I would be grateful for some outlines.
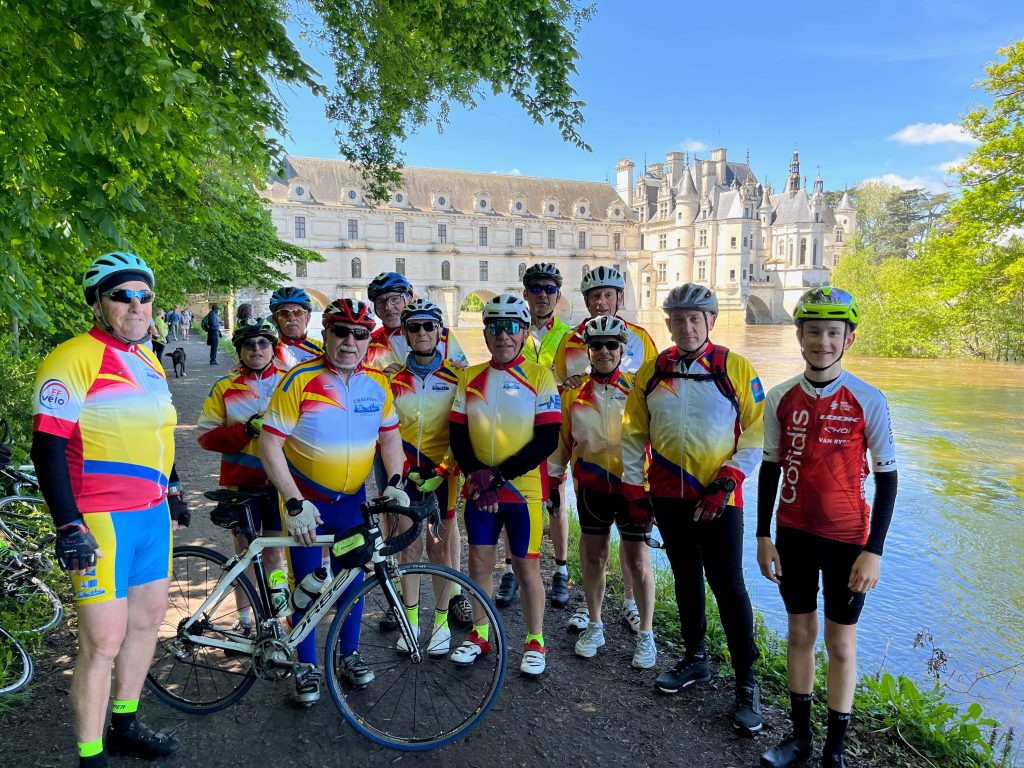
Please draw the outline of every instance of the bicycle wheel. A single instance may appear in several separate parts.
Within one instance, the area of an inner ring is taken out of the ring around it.
[[[51,516],[45,508],[43,499],[30,496],[10,496],[0,499],[0,531],[18,548],[49,553],[56,538]]]
[[[329,690],[344,718],[360,733],[382,746],[415,752],[440,747],[461,737],[479,723],[496,700],[504,680],[507,658],[505,634],[495,607],[475,583],[457,571],[431,563],[411,563],[398,566],[405,583],[409,576],[419,576],[418,600],[420,624],[418,642],[424,656],[416,663],[410,654],[398,651],[399,633],[381,631],[380,620],[391,606],[381,583],[372,575],[345,604],[340,606],[329,631],[325,655]],[[446,610],[455,583],[460,586],[463,594],[477,601],[490,624],[491,652],[481,656],[468,668],[454,664],[449,657],[469,633],[449,627],[452,636],[446,647],[434,626],[435,604]],[[340,647],[341,627],[361,601],[363,605],[358,651],[375,676],[370,684],[360,689],[347,685],[340,667],[346,649]],[[413,602],[407,593],[404,602]]]
[[[17,693],[27,687],[33,676],[34,668],[32,660],[23,647],[13,636],[0,626],[0,695]]]
[[[61,623],[64,614],[62,601],[54,591],[29,571],[21,568],[14,563],[0,563],[0,613],[10,613],[16,616],[23,629],[41,634],[51,631]]]
[[[215,712],[232,705],[248,691],[256,679],[252,656],[247,654],[228,654],[220,649],[202,645],[202,637],[236,641],[243,637],[241,625],[247,623],[255,629],[264,618],[256,590],[244,574],[240,574],[231,588],[186,631],[183,627],[212,593],[226,570],[227,559],[217,551],[195,546],[180,546],[173,549],[167,613],[159,631],[155,656],[146,680],[147,687],[161,700],[178,710],[199,714]],[[250,621],[245,623],[237,601],[239,591],[247,598],[252,612]]]

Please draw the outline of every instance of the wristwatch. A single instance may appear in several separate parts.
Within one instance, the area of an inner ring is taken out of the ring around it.
[[[736,486],[736,482],[733,478],[729,477],[723,477],[725,478],[720,478],[721,486],[727,493],[731,493],[735,490]]]

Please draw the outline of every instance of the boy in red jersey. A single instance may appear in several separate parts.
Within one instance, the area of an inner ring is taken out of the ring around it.
[[[842,354],[853,344],[860,311],[850,293],[827,286],[805,292],[794,313],[798,340],[806,365],[802,374],[770,390],[764,413],[764,457],[759,476],[757,540],[761,574],[778,585],[788,613],[788,665],[793,733],[760,757],[763,768],[783,768],[805,761],[812,753],[813,741],[810,719],[818,627],[817,596],[820,571],[824,597],[825,641],[828,657],[828,725],[820,763],[827,768],[844,768],[843,745],[856,685],[856,625],[868,590],[877,587],[884,541],[892,517],[897,487],[896,457],[886,399],[880,391],[841,369]],[[874,505],[868,506],[863,489],[868,471],[875,472]],[[777,496],[779,500],[775,543],[771,538],[771,519]]]

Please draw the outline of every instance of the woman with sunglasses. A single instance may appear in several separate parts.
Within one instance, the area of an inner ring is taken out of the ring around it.
[[[390,479],[382,494],[403,507],[411,502],[402,488],[404,454],[391,387],[382,372],[362,366],[375,319],[367,304],[348,297],[334,301],[323,311],[324,354],[291,368],[271,397],[258,448],[265,469],[285,504],[282,512],[289,534],[303,546],[288,548],[289,574],[293,588],[323,563],[322,547],[313,545],[317,534],[340,532],[362,523],[361,505],[366,499],[364,484],[369,474],[378,443],[384,467]],[[341,673],[353,687],[366,687],[375,676],[358,652],[362,607],[358,607],[343,625],[340,639]],[[302,703],[310,706],[319,699],[321,674],[317,664],[315,630],[298,646],[298,658],[304,668],[296,675],[296,692]],[[341,597],[342,601],[362,584],[360,575]],[[294,621],[299,621],[305,612],[296,609]],[[335,574],[342,566],[331,558]]]
[[[622,493],[622,464],[621,439],[625,406],[635,375],[619,370],[627,340],[627,326],[617,317],[596,317],[586,322],[583,333],[590,361],[590,373],[585,375],[581,387],[563,391],[562,424],[558,449],[548,461],[549,482],[554,496],[565,473],[565,464],[571,459],[581,527],[580,554],[589,619],[575,646],[575,654],[591,659],[605,643],[602,615],[611,524],[617,525],[624,555],[623,569],[631,575],[639,609],[640,625],[631,666],[637,669],[649,669],[655,667],[657,655],[652,625],[654,602],[654,583],[646,539],[650,526],[635,525],[630,515],[629,506]]]
[[[219,486],[235,490],[262,490],[268,492],[253,509],[257,529],[267,536],[281,536],[282,526],[276,496],[258,455],[258,439],[262,431],[262,423],[272,395],[284,372],[275,362],[274,351],[278,338],[277,328],[270,320],[257,317],[237,326],[232,335],[232,341],[239,358],[239,367],[214,383],[206,399],[198,422],[197,437],[199,445],[206,450],[221,454]],[[238,633],[247,638],[252,632],[252,612],[240,604]],[[283,549],[271,548],[263,551],[269,570],[284,567]],[[236,554],[244,550],[246,543],[235,536],[234,542]],[[245,600],[244,594],[238,592],[235,599]]]
[[[503,528],[508,532],[513,568],[521,585],[521,597],[527,632],[520,671],[527,676],[541,675],[546,667],[543,631],[544,589],[539,562],[544,492],[540,467],[557,447],[561,416],[560,399],[550,370],[525,359],[522,353],[531,316],[523,299],[506,293],[489,300],[483,307],[484,338],[492,360],[469,368],[461,377],[450,418],[451,450],[467,478],[464,490],[467,499],[465,517],[470,549],[469,561],[470,577],[490,594],[498,538]],[[468,665],[490,650],[487,619],[478,617],[472,633],[452,655],[454,663]]]
[[[406,363],[390,378],[410,479],[413,485],[407,491],[415,501],[430,493],[435,494],[442,517],[441,535],[438,539],[425,529],[427,555],[430,561],[459,569],[461,556],[460,535],[456,515],[459,472],[450,454],[448,421],[460,376],[447,365],[438,349],[443,328],[441,307],[428,299],[414,299],[402,311],[402,325],[410,350]],[[434,615],[431,636],[426,645],[428,656],[448,656],[450,641],[449,617],[460,628],[467,629],[472,626],[472,605],[464,595],[435,596],[435,605],[445,607]],[[423,538],[398,555],[404,562],[417,562],[422,558]],[[408,578],[404,595],[418,595],[418,576]],[[413,626],[418,628],[418,605],[405,607]],[[398,640],[398,651],[408,651],[403,637]],[[408,524],[404,519],[399,528],[407,528]]]
[[[152,758],[173,754],[179,747],[177,740],[137,720],[138,701],[167,605],[172,529],[189,523],[173,463],[176,416],[162,366],[147,345],[154,295],[154,275],[144,261],[132,253],[112,252],[96,258],[83,275],[83,288],[94,326],[86,333],[64,342],[46,357],[37,375],[32,458],[39,474],[40,487],[57,529],[56,555],[62,569],[70,571],[78,619],[78,652],[71,687],[80,762],[83,768],[106,767],[106,752]],[[104,745],[103,731],[114,665],[113,713]]]

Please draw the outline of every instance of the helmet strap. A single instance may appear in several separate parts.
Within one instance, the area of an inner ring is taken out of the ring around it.
[[[140,345],[149,339],[148,329],[145,335],[138,339],[126,339],[115,332],[112,326],[107,319],[103,310],[102,300],[99,301],[99,317],[97,318],[100,322],[104,330],[116,339],[130,346],[136,346]]]
[[[550,321],[554,314],[554,310],[546,315],[536,315],[536,317],[539,322],[533,323],[531,319],[532,324],[537,325],[538,327],[546,325]]]
[[[841,362],[845,353],[847,340],[849,336],[849,326],[848,322],[845,326],[841,352],[833,362],[826,366],[815,366],[809,361],[804,353],[803,347],[801,344],[801,356],[810,370],[817,373],[828,370],[834,366]]]

